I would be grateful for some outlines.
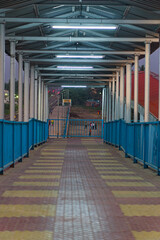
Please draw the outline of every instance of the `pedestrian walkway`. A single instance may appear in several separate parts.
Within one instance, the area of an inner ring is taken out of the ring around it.
[[[68,139],[51,139],[47,144],[43,145],[31,153],[30,158],[23,159],[23,162],[16,165],[15,169],[11,168],[5,172],[5,176],[0,176],[0,240],[107,240],[160,240],[160,177],[156,176],[156,173],[148,169],[143,169],[141,165],[137,164],[133,164],[131,159],[127,158],[125,159],[122,152],[112,146],[104,144],[101,139],[91,138],[72,138]]]

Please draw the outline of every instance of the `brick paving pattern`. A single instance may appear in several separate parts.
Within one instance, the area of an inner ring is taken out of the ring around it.
[[[91,138],[71,138],[69,139],[51,139],[47,144],[43,145],[31,153],[30,158],[25,159],[14,168],[7,170],[3,176],[0,176],[0,240],[107,240],[160,240],[160,178],[151,169],[145,169],[139,164],[133,164],[131,159],[124,158],[124,154],[117,149],[109,145],[104,144],[101,139]]]

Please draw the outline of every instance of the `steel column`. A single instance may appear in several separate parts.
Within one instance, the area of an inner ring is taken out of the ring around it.
[[[107,85],[106,90],[106,122],[110,121],[109,120],[108,111],[109,113],[109,88]]]
[[[19,54],[18,59],[18,121],[23,121],[23,86],[22,82],[23,76],[23,58],[22,54]]]
[[[111,94],[112,86],[112,82],[109,82],[109,109],[108,114],[109,116],[108,117],[110,122],[112,118],[111,103],[112,105],[111,101],[112,95]]]
[[[15,41],[11,41],[10,44],[10,121],[14,121],[15,115]]]
[[[126,122],[129,123],[131,122],[131,64],[127,64],[126,67]]]
[[[124,67],[121,67],[120,74],[120,119],[123,119],[124,117]]]
[[[159,35],[159,98],[158,111],[158,119],[160,122],[160,33]]]
[[[31,119],[34,118],[35,114],[35,101],[34,103],[35,98],[34,94],[35,94],[34,86],[35,82],[34,84],[35,78],[35,70],[34,66],[31,66],[31,72],[30,87],[30,117]]]
[[[116,120],[115,119],[115,78],[113,78],[112,83],[112,121]]]
[[[41,121],[43,121],[44,111],[44,107],[43,103],[44,97],[44,81],[42,81],[41,84]]]
[[[135,55],[135,59],[134,74],[134,122],[137,122],[138,120],[138,81],[139,75],[138,70],[139,72],[139,56],[137,55]]]
[[[105,93],[105,89],[103,87],[102,92],[102,120],[104,120],[104,110],[105,102],[105,98],[104,100],[105,96],[104,97]]]
[[[116,77],[116,99],[115,110],[115,114],[116,120],[119,120],[119,72],[117,72]]]
[[[38,98],[38,91],[37,93],[38,89],[37,83],[37,79],[38,75],[37,77],[37,71],[35,71],[35,82],[34,80],[35,88],[34,86],[35,92],[35,96],[34,94],[35,98],[34,100],[36,101],[34,102],[35,108],[35,113],[34,118],[37,119],[37,112],[38,100],[37,102]]]
[[[49,107],[48,103],[49,105],[48,98],[48,87],[47,85],[45,91],[46,89],[46,120],[48,120],[49,114]]]
[[[5,73],[5,26],[4,24],[0,24],[0,119],[4,119],[4,89]]]
[[[41,76],[39,76],[38,79],[38,120],[42,119],[41,118]]]
[[[144,116],[144,121],[147,122],[149,121],[149,111],[150,95],[150,43],[146,42],[145,47],[145,102],[144,109],[145,113]]]
[[[29,121],[29,70],[30,66],[29,62],[24,62],[24,121],[27,122]]]

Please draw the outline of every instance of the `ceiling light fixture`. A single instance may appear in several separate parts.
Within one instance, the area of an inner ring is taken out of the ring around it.
[[[102,56],[98,55],[100,56],[90,55],[58,55],[55,57],[60,58],[94,58],[94,59],[96,58],[100,59],[104,57],[105,56]]]
[[[80,25],[74,25],[76,26],[70,25],[53,25],[52,28],[57,29],[93,29],[108,30],[114,30],[118,27],[116,26],[94,26],[88,25],[90,26]]]
[[[87,86],[79,85],[63,85],[60,87],[65,88],[87,88]]]
[[[93,67],[91,66],[57,66],[57,69],[65,69],[69,70],[67,69],[72,70],[73,69],[74,70],[79,69],[77,70],[86,69],[93,69]]]

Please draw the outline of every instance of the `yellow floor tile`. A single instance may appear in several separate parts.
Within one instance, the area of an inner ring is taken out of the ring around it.
[[[154,187],[154,185],[148,182],[127,182],[129,181],[123,182],[109,182],[109,181],[105,183],[109,186],[117,186],[126,187],[124,186],[131,187]]]
[[[118,161],[116,160],[92,160],[90,161],[94,164],[110,163],[118,163]]]
[[[136,174],[134,172],[124,171],[99,171],[99,174],[128,174],[126,175],[131,174]]]
[[[113,169],[118,170],[123,170],[121,169],[126,170],[129,168],[123,167],[107,167],[103,166],[105,167],[95,167],[96,170],[115,170]]]
[[[38,169],[36,170],[41,169],[52,169],[61,170],[62,168],[62,166],[46,166],[48,167],[44,166],[31,166],[33,167],[29,167],[29,169]]]
[[[18,177],[21,179],[53,179],[58,178],[59,180],[60,176],[58,175],[25,175]]]
[[[43,157],[45,156],[40,156],[40,159],[53,159],[53,160],[57,159],[64,160],[64,156],[55,156],[49,157],[51,156],[47,156]]]
[[[4,197],[27,197],[32,198],[39,197],[37,198],[42,197],[57,197],[58,195],[57,191],[51,190],[52,191],[46,190],[28,190],[30,191],[24,190],[13,190],[9,191],[5,191],[2,195]]]
[[[64,163],[56,163],[58,162],[54,163],[47,163],[43,162],[45,163],[34,163],[33,165],[37,166],[35,165],[39,166],[37,165],[41,166],[39,165],[47,165],[45,166],[49,165],[51,166],[54,165],[62,165]]]
[[[117,166],[123,166],[123,164],[117,163],[93,163],[94,166],[104,166],[102,165],[106,166],[110,165]]]
[[[112,191],[112,193],[113,193],[115,197],[122,198],[159,198],[160,196],[160,191]]]
[[[148,204],[149,205],[143,204],[140,205],[136,204],[131,204],[133,205],[127,204],[120,204],[120,205],[121,210],[125,216],[160,216],[160,205],[156,205]]]
[[[95,151],[108,152],[110,150],[108,149],[98,149],[92,148],[94,149],[90,148],[87,148],[88,151]]]
[[[61,170],[26,170],[25,173],[61,173]]]
[[[49,231],[1,231],[0,234],[0,240],[53,240],[53,233]]]
[[[64,155],[64,152],[57,152],[59,153],[55,152],[54,153],[46,152],[42,152],[40,153],[44,156],[51,155],[55,155],[53,156],[58,155]]]
[[[111,153],[106,152],[108,153],[104,152],[106,153],[100,152],[101,153],[96,153],[90,152],[92,153],[88,153],[88,155],[100,155],[98,156],[105,155],[111,155]]]
[[[100,176],[104,179],[112,179],[110,180],[115,179],[120,179],[133,180],[143,180],[143,178],[136,176]]]
[[[14,181],[13,186],[40,186],[40,187],[44,186],[48,187],[55,186],[59,186],[59,182],[15,182]]]
[[[132,231],[132,233],[136,240],[160,240],[160,232],[153,231],[149,232],[148,231],[146,232],[144,231],[140,232]]]
[[[30,205],[23,205],[15,204],[17,205],[5,204],[0,205],[0,218],[5,217],[9,217],[7,218],[14,217],[48,217],[46,216],[54,217],[55,215],[56,206],[54,205],[46,205],[48,204],[42,205],[34,205],[36,204]]]
[[[62,163],[62,165],[64,161],[62,160],[56,159],[58,160],[50,160],[44,159],[42,160],[36,160],[36,162],[48,163],[52,162],[50,163]]]

